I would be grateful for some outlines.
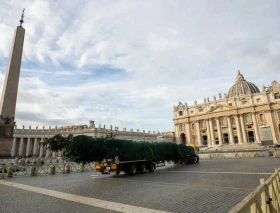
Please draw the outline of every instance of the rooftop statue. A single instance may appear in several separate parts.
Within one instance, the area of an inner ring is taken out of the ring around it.
[[[216,101],[216,96],[213,96],[214,101]]]

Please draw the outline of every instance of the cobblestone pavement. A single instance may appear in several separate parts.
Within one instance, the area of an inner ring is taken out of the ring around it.
[[[36,177],[24,176],[19,176],[3,180],[72,194],[81,196],[109,201],[152,209],[173,212],[188,212],[207,213],[211,212],[218,213],[224,213],[228,211],[258,186],[260,178],[267,178],[273,173],[274,169],[280,166],[280,162],[279,158],[265,157],[264,158],[246,159],[236,159],[202,160],[199,164],[187,165],[171,165],[157,169],[154,173],[139,174],[132,176],[123,174],[116,177],[108,175],[101,175],[97,176],[94,172],[77,172],[69,174],[41,175]],[[31,212],[115,212],[110,210],[68,201],[50,196],[27,191],[0,184],[0,212],[12,213]]]

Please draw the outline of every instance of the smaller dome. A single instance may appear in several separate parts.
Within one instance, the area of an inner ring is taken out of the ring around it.
[[[238,75],[237,75],[235,84],[231,87],[228,93],[228,96],[229,98],[237,96],[250,94],[255,93],[259,93],[260,91],[257,86],[256,86],[252,83],[245,80],[243,75],[241,74],[239,70],[238,71]]]

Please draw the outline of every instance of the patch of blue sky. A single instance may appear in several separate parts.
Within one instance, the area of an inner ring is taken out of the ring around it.
[[[93,65],[85,66],[83,69],[87,70],[92,72],[94,77],[97,78],[107,78],[108,76],[112,76],[115,78],[124,78],[129,77],[129,74],[126,70],[114,67],[113,66],[109,64],[104,64],[106,65]]]
[[[83,68],[82,70],[71,69],[67,70],[68,69],[62,69],[54,71],[49,75],[45,75],[44,77],[44,81],[51,85],[71,85],[75,86],[86,83],[93,80],[97,80],[104,81],[104,83],[107,81],[116,81],[120,79],[122,79],[122,80],[128,76],[124,71],[120,69],[116,69],[105,66],[103,67],[95,67],[91,69],[87,69]]]

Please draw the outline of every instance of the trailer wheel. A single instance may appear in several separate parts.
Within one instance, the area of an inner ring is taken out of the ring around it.
[[[149,169],[149,172],[153,173],[155,169],[155,164],[153,163],[151,164],[150,165],[148,171]]]
[[[130,173],[129,166],[127,165],[123,165],[123,169],[124,173],[129,174]]]
[[[133,163],[129,165],[129,174],[131,175],[135,175],[137,171],[137,167],[135,163]]]
[[[141,163],[139,169],[140,173],[142,174],[146,173],[147,168],[146,167],[146,163]]]

